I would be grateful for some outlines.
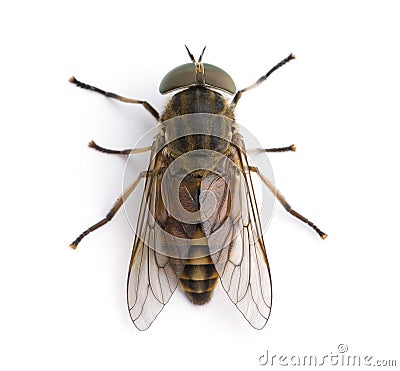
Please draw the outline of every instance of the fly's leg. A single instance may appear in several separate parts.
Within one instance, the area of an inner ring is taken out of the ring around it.
[[[293,143],[292,145],[285,147],[274,148],[264,149],[260,148],[254,149],[250,149],[246,151],[249,154],[257,154],[267,152],[271,153],[272,152],[287,152],[291,151],[294,152],[296,151],[296,147]]]
[[[113,150],[102,147],[98,145],[93,141],[90,141],[88,145],[89,147],[101,152],[111,154],[129,155],[134,154],[146,152],[150,150],[151,150],[151,146],[140,148],[129,149],[121,150]]]
[[[282,195],[265,176],[261,173],[257,167],[249,166],[249,170],[258,174],[262,181],[272,193],[274,193],[287,212],[288,212],[295,217],[308,225],[315,230],[322,239],[325,239],[328,235],[323,232],[314,224],[296,211],[292,209],[292,208]]]
[[[139,100],[123,97],[113,93],[104,91],[104,90],[98,88],[81,82],[74,77],[73,76],[68,80],[72,83],[79,87],[93,91],[101,94],[107,97],[108,97],[124,102],[136,104],[141,104],[158,122],[160,117],[160,116],[158,112],[146,101]]]
[[[296,146],[293,144],[287,147],[274,148],[266,149],[262,150],[265,152],[287,152],[291,151],[295,152],[296,150]]]
[[[137,178],[123,193],[115,202],[113,206],[106,216],[101,220],[80,234],[70,245],[71,248],[76,249],[81,240],[90,233],[101,227],[110,221],[111,221],[114,216],[123,204],[125,199],[129,197],[129,196],[134,190],[139,183],[142,178],[149,176],[148,171],[142,171]]]
[[[275,71],[288,62],[293,59],[295,59],[295,55],[291,54],[289,56],[284,59],[276,65],[264,75],[257,80],[256,82],[249,86],[245,88],[238,91],[235,95],[231,103],[231,106],[235,107],[241,97],[243,93],[247,91],[257,87],[263,82]]]

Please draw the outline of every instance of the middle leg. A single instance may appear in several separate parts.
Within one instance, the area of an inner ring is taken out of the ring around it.
[[[121,150],[113,150],[109,149],[99,146],[92,140],[93,141],[90,141],[88,145],[89,147],[101,152],[111,154],[116,154],[127,155],[141,153],[151,150],[151,146],[140,148],[129,149]]]
[[[296,147],[293,143],[292,145],[286,147],[272,148],[263,149],[263,148],[250,149],[246,151],[247,153],[252,154],[257,154],[267,152],[271,153],[272,152],[290,152],[290,151],[294,152],[296,151]]]

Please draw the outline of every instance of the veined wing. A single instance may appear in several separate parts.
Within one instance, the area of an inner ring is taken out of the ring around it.
[[[178,259],[171,260],[168,254],[163,254],[168,246],[165,235],[160,228],[167,222],[168,216],[161,198],[161,183],[164,172],[164,159],[158,145],[153,143],[152,158],[149,168],[143,196],[129,270],[127,289],[127,298],[130,315],[135,326],[140,330],[146,330],[151,324],[169,300],[179,282],[178,278],[182,268]]]
[[[254,328],[259,329],[264,327],[269,317],[271,308],[272,298],[271,280],[269,268],[253,186],[246,155],[244,151],[244,145],[241,138],[239,138],[231,157],[232,164],[224,176],[215,175],[213,180],[205,182],[206,190],[220,196],[214,197],[219,201],[214,213],[209,213],[202,227],[210,241],[210,245],[218,246],[223,248],[211,256],[223,286],[229,297],[246,319]],[[206,203],[201,206],[207,211],[212,206]],[[224,178],[225,188],[221,184],[221,178]],[[230,190],[228,199],[223,197]],[[213,235],[218,236],[213,243]],[[211,250],[217,251],[215,247]]]

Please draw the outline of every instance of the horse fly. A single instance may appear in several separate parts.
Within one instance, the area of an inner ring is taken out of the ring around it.
[[[142,179],[145,183],[128,275],[127,294],[128,308],[133,322],[139,330],[146,330],[151,324],[169,300],[179,284],[192,303],[201,305],[209,301],[219,279],[229,297],[250,324],[258,330],[264,327],[270,315],[272,296],[270,273],[252,181],[251,174],[256,174],[289,213],[314,229],[323,240],[327,235],[311,222],[292,208],[268,178],[249,162],[244,141],[235,121],[235,108],[243,93],[258,86],[275,71],[295,58],[292,53],[275,66],[253,84],[244,89],[236,91],[235,83],[229,75],[219,67],[202,62],[205,47],[197,61],[186,46],[191,61],[170,71],[162,80],[159,89],[161,94],[175,93],[169,100],[161,116],[147,101],[126,98],[83,83],[71,76],[70,81],[79,87],[90,90],[120,101],[142,105],[157,121],[157,134],[150,147],[119,150],[104,149],[91,140],[89,147],[105,153],[128,156],[150,150],[150,161],[147,171],[143,171],[124,191],[104,218],[81,234],[69,245],[75,249],[82,239],[111,220]],[[265,152],[278,152],[295,151],[295,145],[287,147],[264,149]]]

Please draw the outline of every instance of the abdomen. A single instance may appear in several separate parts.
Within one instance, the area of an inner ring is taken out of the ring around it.
[[[181,286],[189,300],[195,304],[201,305],[206,303],[211,299],[213,291],[217,283],[218,275],[209,253],[208,245],[204,243],[205,239],[204,233],[198,227],[192,239],[193,243],[189,249],[189,259],[185,259],[185,266],[180,277],[180,282]]]

